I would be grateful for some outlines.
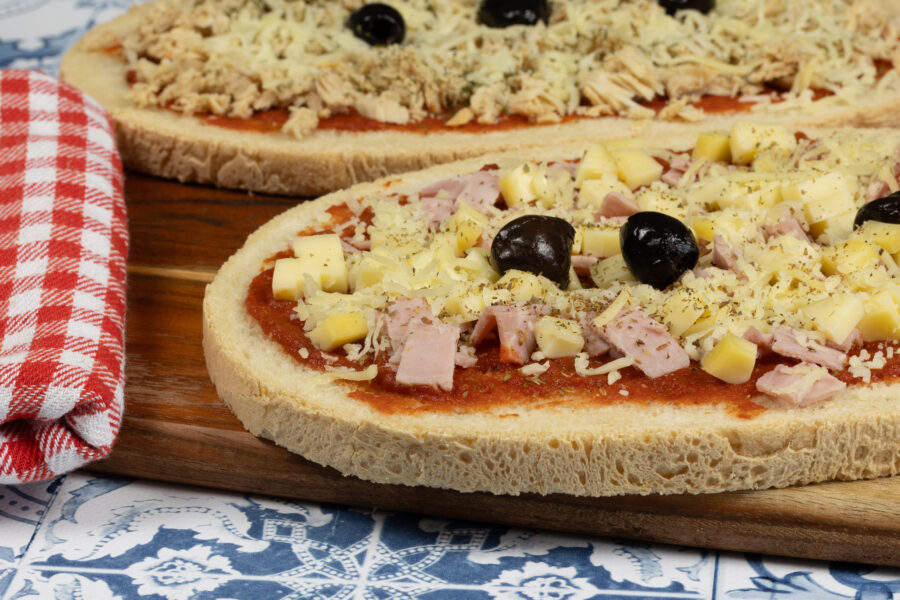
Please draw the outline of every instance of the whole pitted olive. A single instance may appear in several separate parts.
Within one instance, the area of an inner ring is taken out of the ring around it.
[[[382,3],[371,3],[363,6],[352,13],[347,24],[355,36],[372,46],[377,46],[402,43],[405,36],[405,23],[401,14],[394,8]]]
[[[696,10],[704,14],[709,13],[715,6],[715,0],[658,0],[658,2],[665,10],[667,14],[674,15],[678,10],[691,9]]]
[[[633,214],[620,229],[620,243],[624,260],[634,275],[642,282],[661,290],[673,283],[686,271],[695,266],[699,256],[699,249],[692,232],[679,220],[659,212],[647,211]]]
[[[563,289],[568,286],[571,261],[571,253],[574,242],[575,231],[572,225],[560,218],[540,215],[527,215],[515,219],[506,224],[496,235],[491,246],[491,257],[493,265],[501,274],[512,269],[526,271],[543,276],[553,281]]]
[[[492,28],[503,28],[514,25],[536,25],[540,20],[546,24],[549,19],[549,8],[546,0],[483,0],[478,11],[478,22]]]
[[[857,213],[854,222],[854,228],[858,227],[866,221],[870,220],[888,223],[900,224],[900,191],[891,193],[887,196],[871,201],[860,208]]]

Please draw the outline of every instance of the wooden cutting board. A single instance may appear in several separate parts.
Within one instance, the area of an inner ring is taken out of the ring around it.
[[[824,484],[778,490],[710,495],[591,498],[527,495],[511,497],[375,484],[343,476],[248,434],[218,398],[206,374],[201,347],[201,304],[204,288],[222,262],[261,224],[294,204],[295,200],[222,191],[168,182],[130,173],[126,185],[131,237],[128,286],[126,410],[121,435],[110,457],[91,466],[96,471],[312,500],[417,512],[438,516],[606,536],[761,553],[900,566],[900,477],[858,482]]]

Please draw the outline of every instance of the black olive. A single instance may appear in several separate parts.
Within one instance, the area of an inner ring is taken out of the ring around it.
[[[503,28],[514,25],[536,25],[540,20],[546,24],[549,19],[549,8],[546,0],[483,0],[478,11],[478,22],[492,28]]]
[[[405,36],[405,23],[401,14],[393,7],[380,3],[374,3],[363,6],[351,14],[347,24],[355,36],[372,46],[395,44],[401,43]]]
[[[900,224],[900,191],[891,193],[887,196],[874,200],[866,204],[859,209],[854,220],[854,228],[858,227],[866,221],[870,220],[888,223]]]
[[[699,257],[699,249],[692,232],[678,219],[658,212],[646,211],[633,214],[620,229],[620,243],[623,257],[630,270],[640,281],[661,290],[673,283],[686,271],[694,267]]]
[[[543,276],[553,281],[562,288],[568,287],[571,262],[571,253],[574,242],[575,231],[572,225],[560,218],[540,215],[527,215],[515,219],[506,224],[496,235],[491,246],[491,257],[493,265],[501,274],[511,269],[526,271]]]
[[[696,10],[704,14],[708,14],[715,6],[715,0],[658,0],[658,2],[665,10],[668,15],[673,15],[679,10],[691,9]]]

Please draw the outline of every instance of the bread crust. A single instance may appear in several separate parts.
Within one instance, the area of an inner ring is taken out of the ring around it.
[[[266,258],[288,246],[297,231],[324,221],[325,207],[389,189],[398,193],[412,193],[426,184],[454,174],[475,171],[485,164],[514,165],[522,159],[495,155],[444,165],[394,179],[359,185],[295,207],[266,224],[249,237],[244,247],[228,260],[205,292],[203,342],[208,370],[220,396],[252,433],[269,439],[316,462],[373,482],[427,486],[508,494],[531,492],[598,496],[659,493],[695,493],[778,487],[836,479],[848,480],[900,474],[900,384],[851,388],[816,407],[796,409],[770,408],[752,419],[739,418],[720,405],[685,406],[660,403],[586,407],[582,404],[534,408],[523,403],[467,413],[384,414],[349,396],[351,384],[321,381],[321,375],[295,360],[267,337],[243,307],[249,284]],[[528,155],[530,159],[570,158],[573,150],[557,148]],[[671,137],[666,145],[674,149],[687,148],[694,136]]]
[[[593,141],[626,136],[670,136],[702,129],[728,129],[736,120],[751,119],[755,122],[777,122],[799,127],[820,126],[892,127],[900,125],[900,98],[875,93],[858,106],[837,107],[810,114],[795,110],[714,115],[697,123],[612,118],[582,119],[567,123],[479,133],[437,132],[426,134],[399,132],[348,132],[318,131],[300,140],[284,134],[237,131],[204,123],[196,118],[161,109],[136,107],[129,99],[125,62],[103,50],[140,23],[142,14],[149,9],[149,3],[134,7],[130,12],[91,30],[65,54],[60,67],[61,78],[93,96],[110,112],[117,126],[120,152],[127,167],[162,177],[267,193],[305,196],[318,195],[384,176],[483,154],[565,144],[577,150]]]

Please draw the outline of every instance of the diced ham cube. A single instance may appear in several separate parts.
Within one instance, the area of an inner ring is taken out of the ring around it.
[[[804,344],[799,340],[796,333],[788,327],[780,327],[775,331],[772,346],[772,350],[776,353],[789,358],[794,358],[806,362],[814,363],[832,369],[842,369],[847,360],[847,356],[845,352],[820,344],[812,340],[807,340]]]
[[[593,324],[593,320],[596,316],[596,313],[590,313],[581,320],[582,334],[585,340],[584,351],[591,357],[601,356],[609,351],[611,347],[602,336],[599,330]]]
[[[764,333],[751,325],[743,334],[743,338],[757,345],[757,354],[759,355],[770,352],[772,343],[774,339],[774,334],[768,333]]]
[[[890,187],[885,181],[873,181],[867,188],[865,195],[865,202],[868,203],[872,201],[886,196],[890,194]]]
[[[473,344],[477,344],[483,341],[496,325],[500,344],[500,361],[509,363],[524,364],[529,360],[536,344],[534,332],[534,325],[540,316],[550,311],[546,306],[530,306],[526,307],[510,306],[490,306],[485,308],[475,325],[471,338]]]
[[[424,197],[420,199],[421,205],[421,216],[430,226],[437,226],[454,213],[454,201],[446,198],[434,197]]]
[[[810,242],[810,239],[797,219],[793,217],[785,217],[775,225],[765,226],[766,239],[783,235],[792,235],[802,241]]]
[[[457,197],[457,201],[464,201],[470,205],[473,209],[483,213],[488,213],[498,200],[500,194],[499,185],[499,179],[497,175],[491,172],[479,171],[468,176],[465,180],[465,185]]]
[[[610,218],[617,217],[628,217],[636,213],[640,210],[637,204],[619,192],[610,192],[604,197],[599,210],[595,215],[595,220],[599,220],[600,217]]]
[[[663,325],[650,317],[640,308],[625,308],[602,328],[601,333],[605,340],[623,355],[632,359],[636,367],[649,377],[654,378],[688,367],[690,363],[690,358]]]
[[[387,309],[385,322],[387,333],[391,342],[393,357],[396,360],[405,343],[410,323],[426,319],[430,321],[433,316],[427,301],[423,298],[404,298],[397,301]]]
[[[571,264],[578,276],[586,276],[590,274],[590,267],[599,261],[599,257],[588,255],[572,255],[571,260]]]
[[[669,185],[674,186],[678,184],[684,174],[690,166],[690,161],[681,157],[675,157],[670,163],[668,168],[661,177],[661,181]]]
[[[420,198],[431,197],[442,197],[454,202],[465,186],[466,182],[462,176],[455,176],[444,180],[433,183],[421,189],[419,193]]]
[[[453,379],[459,334],[459,326],[441,323],[428,324],[422,321],[415,321],[409,325],[408,334],[402,350],[396,376],[397,382],[404,385],[423,385],[437,387],[446,391],[452,391]]]
[[[713,264],[720,269],[733,271],[742,279],[746,279],[746,275],[739,269],[738,262],[741,256],[739,251],[732,249],[723,236],[716,234],[713,239]]]
[[[833,396],[845,388],[846,384],[831,375],[823,368],[802,363],[796,367],[789,367],[785,365],[779,365],[758,379],[756,385],[759,391],[774,399],[784,406],[788,408],[809,406],[823,401]]]

